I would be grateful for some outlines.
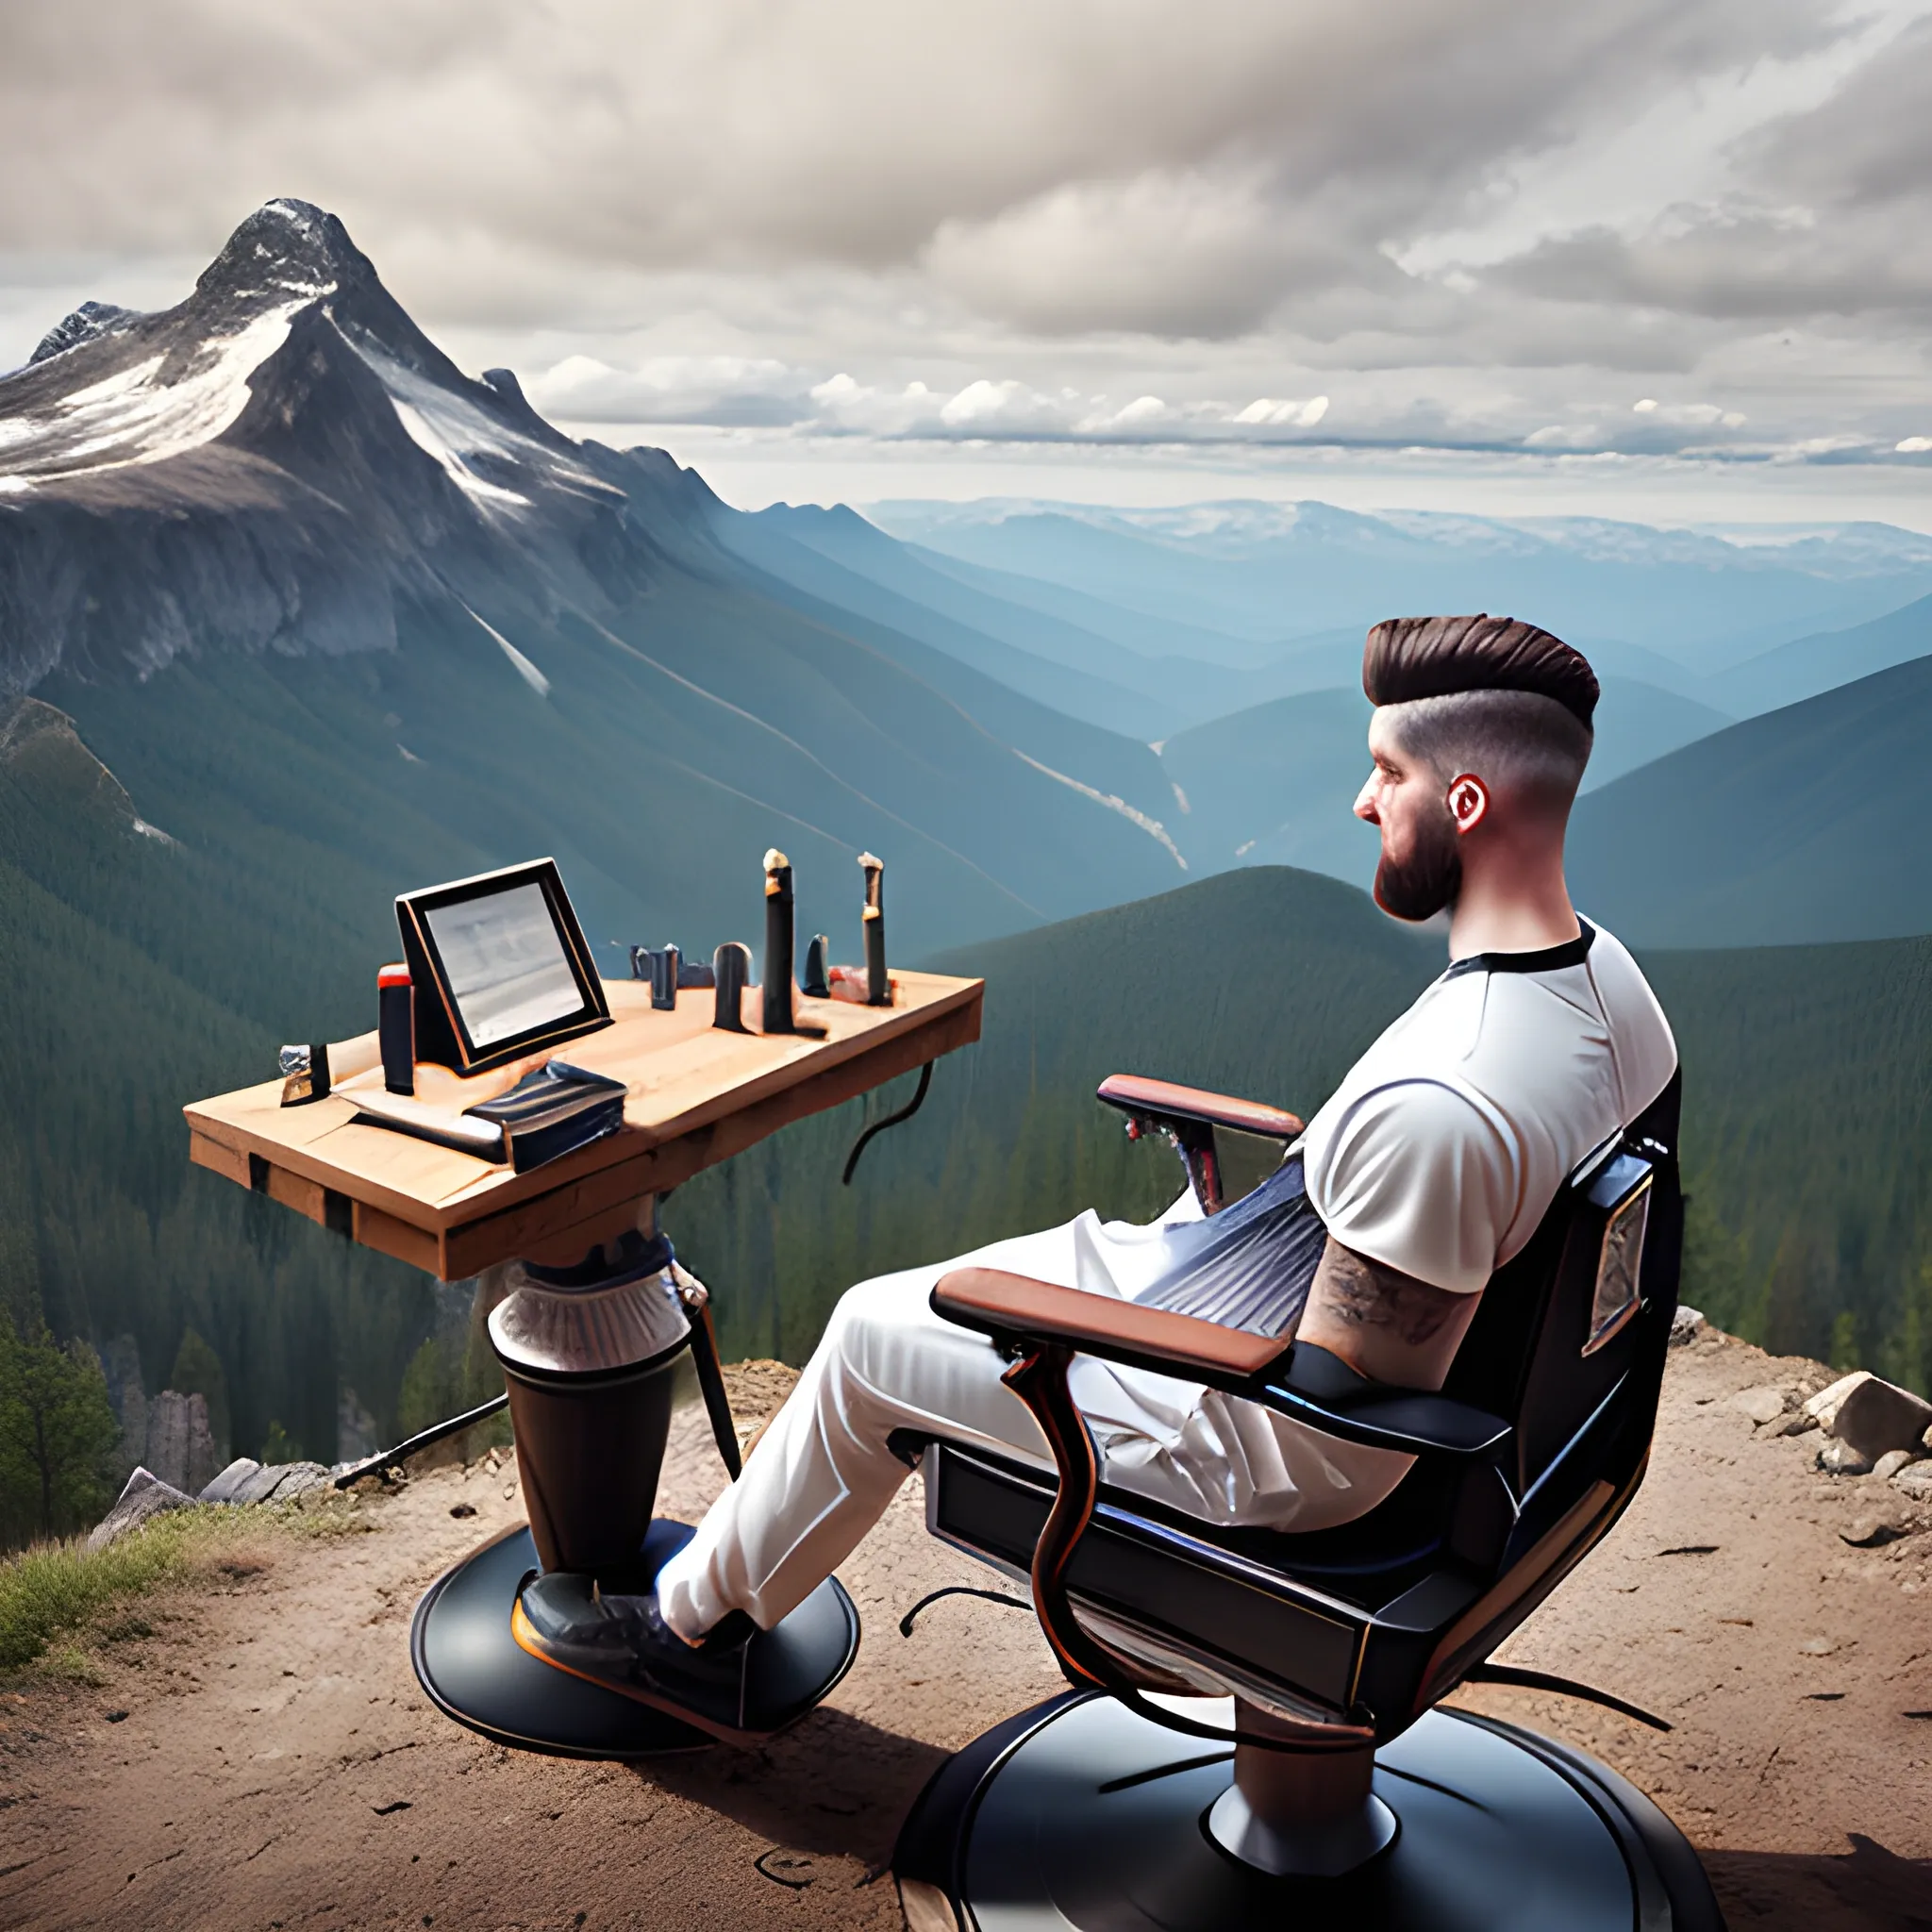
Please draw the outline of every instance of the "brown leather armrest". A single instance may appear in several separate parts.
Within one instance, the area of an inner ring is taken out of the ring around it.
[[[955,1270],[940,1279],[929,1299],[935,1313],[991,1336],[1064,1341],[1088,1354],[1167,1373],[1186,1371],[1219,1383],[1250,1381],[1287,1353],[1291,1344],[1286,1340],[1228,1327],[1172,1310],[1155,1309],[998,1270],[975,1267]]]
[[[1196,1120],[1242,1133],[1291,1141],[1304,1133],[1304,1122],[1294,1114],[1274,1107],[1148,1077],[1121,1074],[1108,1077],[1097,1090],[1097,1098],[1128,1113]]]

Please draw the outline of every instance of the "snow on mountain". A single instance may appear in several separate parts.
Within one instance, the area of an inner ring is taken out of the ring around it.
[[[633,598],[662,554],[629,508],[631,489],[663,491],[646,460],[571,441],[534,413],[508,371],[470,378],[416,328],[335,217],[303,201],[272,200],[242,223],[182,304],[147,315],[91,302],[52,329],[29,365],[0,380],[0,692],[29,689],[58,663],[89,675],[151,672],[185,649],[355,651],[392,644],[398,603],[542,612],[566,605],[597,615]]]
[[[290,300],[255,316],[233,333],[214,335],[173,351],[163,348],[64,393],[47,384],[21,413],[0,417],[0,490],[22,494],[53,478],[82,475],[128,464],[166,460],[216,439],[233,424],[250,400],[250,377],[287,340],[291,323],[306,302]]]

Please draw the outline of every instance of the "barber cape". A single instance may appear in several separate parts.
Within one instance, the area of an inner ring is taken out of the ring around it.
[[[1069,1383],[1104,1458],[1107,1481],[1216,1521],[1261,1522],[1310,1516],[1311,1491],[1388,1493],[1411,1458],[1328,1441],[1257,1406],[1195,1382],[1080,1357]],[[1071,1224],[1074,1286],[1087,1291],[1167,1308],[1265,1334],[1282,1333],[1300,1316],[1327,1233],[1304,1192],[1301,1160],[1293,1155],[1259,1188],[1210,1219],[1204,1217],[1191,1191],[1153,1224],[1104,1223],[1090,1209]]]

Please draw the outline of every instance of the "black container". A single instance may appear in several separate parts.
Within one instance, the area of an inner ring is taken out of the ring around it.
[[[681,965],[681,958],[678,946],[671,945],[650,955],[653,1008],[658,1010],[675,1010]]]
[[[378,1034],[385,1086],[390,1093],[414,1094],[414,1058],[413,991],[408,966],[401,964],[384,966],[378,973]]]
[[[808,943],[801,990],[807,997],[824,999],[831,997],[829,978],[829,941],[826,935],[817,934]]]
[[[746,1032],[741,1016],[741,997],[750,978],[750,950],[741,942],[732,941],[720,945],[714,955],[714,1028],[738,1032]]]

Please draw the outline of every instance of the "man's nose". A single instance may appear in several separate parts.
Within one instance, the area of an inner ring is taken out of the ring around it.
[[[1371,777],[1363,786],[1353,806],[1354,815],[1367,823],[1380,824],[1374,803],[1375,781]]]

